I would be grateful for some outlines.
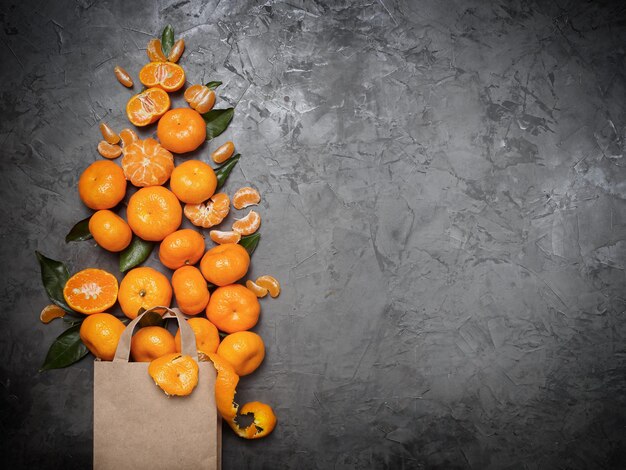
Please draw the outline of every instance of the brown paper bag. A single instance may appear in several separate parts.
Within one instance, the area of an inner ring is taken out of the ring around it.
[[[94,470],[113,469],[117,470],[126,469],[202,469],[219,470],[221,466],[221,420],[216,410],[214,391],[216,373],[212,362],[199,362],[199,383],[190,396],[182,397],[168,397],[154,382],[148,373],[149,363],[129,362],[130,344],[134,328],[145,312],[131,322],[121,336],[114,360],[110,362],[96,361],[94,365]],[[197,358],[194,333],[179,310],[157,307],[151,310],[166,311],[164,318],[177,318],[181,334],[181,348],[183,353]]]

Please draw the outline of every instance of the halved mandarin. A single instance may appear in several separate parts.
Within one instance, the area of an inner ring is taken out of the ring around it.
[[[127,116],[131,123],[139,127],[148,125],[157,121],[170,107],[171,102],[168,93],[162,89],[157,87],[153,87],[131,97],[127,104],[126,109]]]
[[[205,113],[211,110],[215,103],[215,92],[204,85],[193,85],[186,90],[185,89],[184,98],[190,106],[194,110],[201,114]]]
[[[207,228],[220,224],[228,214],[230,209],[230,198],[224,193],[216,193],[206,203],[196,204],[186,204],[184,208],[184,214],[194,225]]]
[[[258,298],[262,298],[266,296],[268,293],[268,289],[264,287],[260,286],[253,281],[251,280],[247,280],[246,283],[246,287],[255,294]]]
[[[268,290],[272,298],[276,298],[280,293],[280,285],[277,279],[272,276],[268,275],[264,275],[257,278],[256,283],[259,286]]]
[[[241,234],[237,232],[233,231],[227,231],[211,230],[209,234],[212,241],[218,244],[233,243],[238,243],[241,238]]]
[[[232,199],[233,205],[237,210],[242,209],[252,205],[257,205],[260,201],[260,196],[259,192],[255,189],[251,187],[243,187],[236,191]]]
[[[64,297],[67,303],[73,310],[86,314],[90,314],[103,312],[115,304],[118,292],[118,280],[110,273],[100,269],[89,268],[81,271],[69,278],[64,287],[63,292]]]
[[[236,220],[232,227],[232,230],[238,232],[242,235],[249,235],[257,231],[261,223],[261,218],[259,214],[252,210],[244,217]]]
[[[173,92],[179,90],[185,84],[185,73],[182,67],[176,64],[169,62],[150,62],[141,69],[139,74],[139,78],[142,84],[148,87],[158,87],[168,92]]]

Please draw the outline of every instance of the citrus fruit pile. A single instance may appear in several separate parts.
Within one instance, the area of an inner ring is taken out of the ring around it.
[[[152,39],[146,48],[149,62],[142,67],[138,79],[146,88],[128,100],[124,109],[131,125],[142,127],[156,124],[156,138],[140,139],[132,126],[117,132],[104,122],[99,127],[103,139],[97,144],[97,152],[103,157],[87,166],[80,175],[77,188],[80,199],[93,213],[70,229],[65,242],[93,239],[100,249],[119,254],[121,278],[96,267],[85,268],[71,276],[64,264],[38,254],[45,288],[53,303],[42,310],[40,318],[44,324],[62,316],[72,324],[52,345],[42,369],[66,367],[91,352],[99,360],[112,361],[126,321],[154,307],[176,305],[186,316],[195,335],[199,361],[212,361],[218,373],[215,394],[219,412],[237,434],[245,438],[259,438],[271,433],[277,421],[269,405],[253,402],[240,407],[233,401],[239,377],[251,374],[260,366],[265,356],[264,339],[250,330],[258,323],[261,311],[260,298],[280,295],[280,284],[270,275],[244,280],[250,267],[250,257],[259,242],[261,218],[258,212],[251,210],[236,219],[229,229],[220,226],[232,210],[241,211],[260,203],[262,197],[255,188],[247,186],[230,193],[221,190],[240,157],[232,141],[223,142],[209,157],[220,166],[215,168],[201,158],[180,156],[200,149],[204,143],[225,131],[233,116],[233,108],[212,109],[216,102],[215,90],[222,82],[191,85],[182,93],[187,106],[173,109],[170,94],[186,87],[187,74],[178,63],[185,49],[184,40],[174,41],[174,31],[169,25],[163,32],[162,39]],[[163,317],[149,311],[132,338],[130,355],[133,361],[149,362],[149,375],[166,394],[182,396],[192,393],[198,381],[199,370],[196,359],[181,354],[180,332],[171,334]],[[134,86],[133,77],[117,65],[113,71],[120,84],[130,88]],[[156,246],[163,270],[141,265]],[[242,428],[237,421],[237,413],[254,415],[252,424]],[[125,318],[109,312],[117,303]],[[182,228],[184,219],[195,228]]]

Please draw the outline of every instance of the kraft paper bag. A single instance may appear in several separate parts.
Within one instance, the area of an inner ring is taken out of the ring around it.
[[[165,312],[164,318],[177,318],[181,334],[181,344],[182,352],[198,360],[194,333],[179,310],[162,307],[155,307],[139,316],[131,322],[121,336],[114,360],[110,362],[96,360],[94,367],[94,470],[149,469],[194,469],[221,470],[221,420],[216,409],[214,390],[216,373],[212,362],[199,362],[199,383],[190,396],[169,398],[154,382],[148,373],[149,363],[129,362],[130,344],[134,328],[141,318],[149,311]]]

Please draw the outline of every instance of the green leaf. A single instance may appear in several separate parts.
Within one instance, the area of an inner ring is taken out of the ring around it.
[[[84,316],[83,314],[83,318],[76,319],[76,317],[71,317],[69,318],[65,317],[64,316],[63,321],[67,323],[69,327],[71,327],[82,324],[82,323],[84,320]]]
[[[238,162],[241,156],[240,154],[236,154],[228,160],[225,163],[214,170],[217,180],[217,189],[220,189],[225,183],[232,170]]]
[[[208,141],[218,136],[224,132],[232,120],[234,113],[234,108],[227,108],[225,109],[214,109],[202,115],[203,119],[205,120],[207,129],[206,140]]]
[[[256,249],[259,243],[261,236],[259,232],[253,234],[242,237],[239,244],[245,248],[250,256],[251,256]]]
[[[35,252],[40,264],[42,281],[48,296],[51,301],[68,312],[75,312],[66,304],[63,294],[63,289],[70,276],[67,268],[64,263],[50,259],[41,254],[39,251]]]
[[[58,336],[51,346],[48,352],[44,362],[40,369],[40,372],[46,370],[63,368],[75,363],[89,353],[89,351],[81,340],[79,334],[81,325],[77,324],[69,328]]]
[[[221,85],[222,85],[223,82],[221,81],[211,81],[206,84],[206,85],[209,89],[214,90]]]
[[[155,245],[154,242],[147,241],[135,236],[128,247],[120,253],[120,262],[119,264],[120,272],[124,272],[140,264],[146,260],[152,251]]]
[[[164,29],[162,34],[161,43],[161,47],[163,53],[167,58],[174,44],[174,30],[172,26],[168,24]]]
[[[65,238],[66,243],[73,241],[83,241],[91,239],[93,237],[89,230],[89,222],[91,215],[75,224]]]
[[[143,316],[139,322],[138,327],[141,328],[149,326],[159,326],[163,327],[165,325],[165,321],[159,313],[153,311],[147,313]],[[140,311],[139,314],[144,313]]]

